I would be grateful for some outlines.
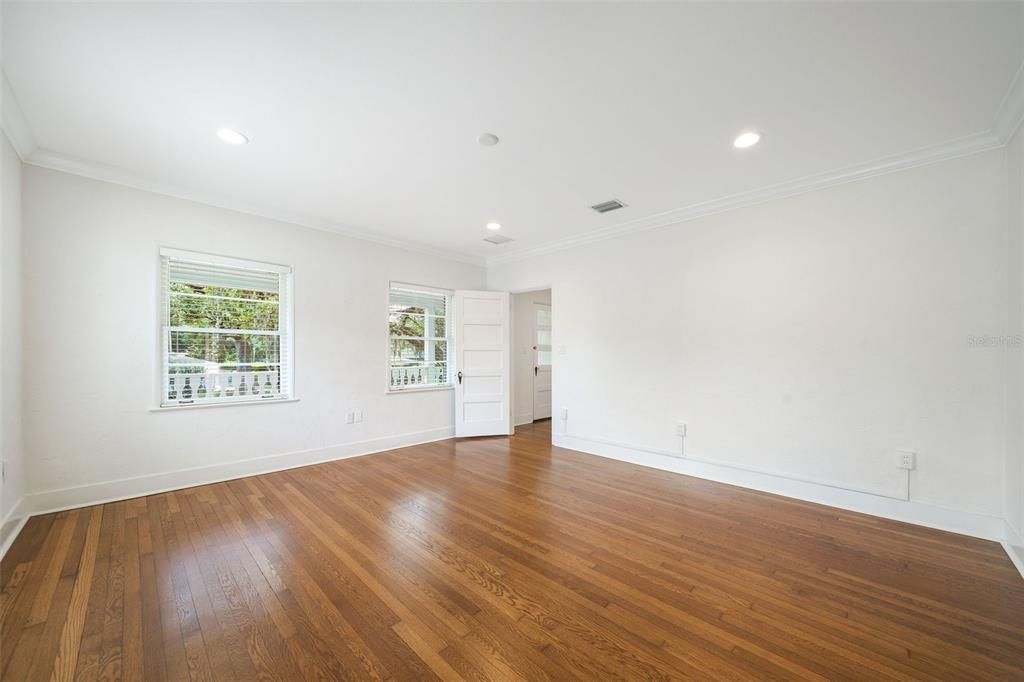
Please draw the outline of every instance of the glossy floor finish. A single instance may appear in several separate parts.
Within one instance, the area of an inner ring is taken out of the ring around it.
[[[1,679],[255,680],[600,679],[1024,679],[1024,583],[997,544],[938,532],[550,447],[547,423],[521,428],[517,437],[439,443],[33,518],[2,563]]]

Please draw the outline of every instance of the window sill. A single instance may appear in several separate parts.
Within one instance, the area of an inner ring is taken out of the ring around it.
[[[416,387],[400,389],[386,389],[384,394],[391,395],[396,395],[408,393],[413,393],[437,391],[454,390],[454,384],[448,384],[446,385],[432,386]]]
[[[285,399],[249,400],[224,402],[217,402],[198,404],[164,406],[149,408],[149,412],[167,412],[196,409],[217,408],[254,405],[271,404],[292,403],[299,402],[300,398],[289,398]]]

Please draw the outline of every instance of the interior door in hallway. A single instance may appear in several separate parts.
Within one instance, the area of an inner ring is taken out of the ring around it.
[[[534,303],[534,382],[533,415],[534,420],[550,418],[552,413],[552,342],[551,306],[546,304]]]

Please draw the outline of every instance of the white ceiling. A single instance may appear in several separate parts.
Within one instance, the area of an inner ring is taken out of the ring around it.
[[[1024,5],[1019,3],[497,4],[67,4],[3,3],[3,68],[43,157],[116,167],[153,185],[182,188],[265,210],[307,217],[310,222],[479,257],[510,254],[596,233],[619,224],[989,131],[1024,57]],[[746,127],[764,132],[762,144],[743,152],[731,148],[732,137]],[[487,221],[499,221],[513,242],[499,247],[482,242]],[[227,125],[252,138],[244,148],[222,144],[213,133]],[[627,202],[627,209],[600,216],[587,207],[614,197]],[[486,149],[475,142],[482,131],[500,135],[500,145]]]

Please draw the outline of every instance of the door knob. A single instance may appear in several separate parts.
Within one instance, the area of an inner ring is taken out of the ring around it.
[[[460,384],[462,383],[463,375],[463,374],[460,370],[457,374],[458,383]]]

